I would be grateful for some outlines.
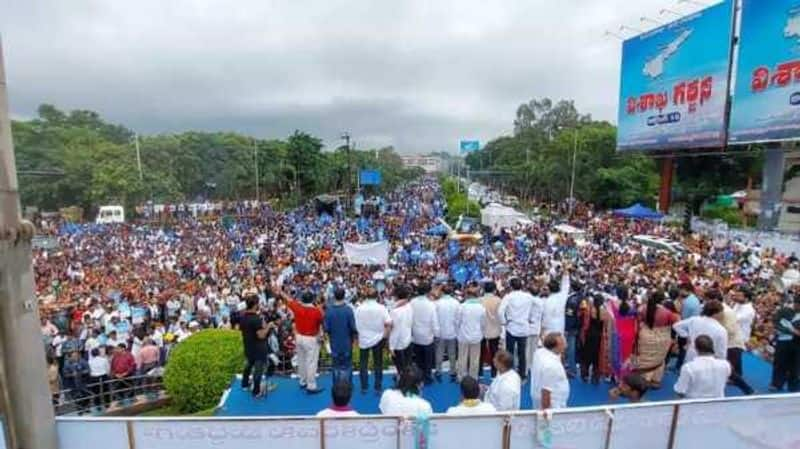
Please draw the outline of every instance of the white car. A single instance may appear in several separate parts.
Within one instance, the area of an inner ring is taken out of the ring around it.
[[[98,213],[96,220],[96,224],[121,223],[125,223],[124,212],[124,207],[117,205],[108,205],[106,206],[101,206]]]

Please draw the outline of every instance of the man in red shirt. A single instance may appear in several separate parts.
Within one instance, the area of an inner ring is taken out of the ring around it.
[[[293,313],[294,319],[297,362],[300,387],[306,389],[308,394],[316,394],[324,390],[317,387],[316,380],[320,348],[323,336],[322,328],[323,320],[323,315],[320,309],[314,305],[314,296],[310,291],[303,292],[301,296],[302,302],[293,299],[279,288],[272,288],[277,296],[285,301],[287,306]]]
[[[132,354],[127,351],[126,344],[121,343],[115,348],[111,363],[111,369],[112,389],[117,391],[121,390],[128,389],[132,386],[126,379],[133,375],[136,371],[136,362]],[[121,393],[121,397],[130,397],[132,392],[129,390]]]

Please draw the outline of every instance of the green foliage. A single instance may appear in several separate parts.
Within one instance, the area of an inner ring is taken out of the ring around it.
[[[703,209],[701,216],[706,219],[713,220],[718,219],[733,227],[742,227],[744,223],[741,211],[736,207],[710,206]]]
[[[120,125],[106,123],[96,112],[81,110],[66,113],[50,105],[41,105],[38,119],[12,122],[18,170],[63,170],[64,176],[43,179],[19,176],[23,204],[50,210],[73,205],[82,206],[90,216],[97,207],[104,204],[121,203],[130,209],[148,200],[158,203],[196,200],[202,198],[235,200],[255,198],[256,162],[258,166],[260,199],[281,199],[281,206],[293,205],[322,192],[343,191],[347,183],[348,159],[344,150],[322,151],[322,141],[298,130],[285,140],[259,139],[231,132],[189,132],[138,137],[143,171],[140,179],[133,132]],[[399,156],[391,146],[367,151],[350,151],[352,184],[355,188],[358,168],[375,168],[382,172],[384,182],[380,190],[392,190],[402,183],[422,175],[419,169],[405,169]]]
[[[472,170],[490,171],[490,175],[476,179],[515,194],[524,200],[539,201],[561,200],[569,197],[574,153],[575,177],[574,194],[577,199],[594,203],[603,208],[626,206],[637,201],[654,206],[659,176],[656,162],[647,156],[616,153],[616,128],[607,122],[597,121],[578,111],[572,101],[555,101],[545,98],[532,100],[519,106],[516,112],[513,135],[499,137],[487,143],[482,149],[467,156],[466,161]],[[746,185],[748,177],[757,177],[760,170],[760,155],[755,151],[752,158],[714,156],[678,159],[676,182],[677,199],[697,195],[700,202],[708,196],[740,189]]]
[[[230,383],[234,375],[244,368],[244,356],[241,335],[238,331],[224,330],[204,330],[193,335],[175,347],[170,356],[164,373],[164,383],[174,406],[180,413],[194,413],[214,406]]]
[[[475,217],[480,215],[480,206],[477,202],[468,200],[468,196],[464,188],[459,189],[457,178],[448,177],[441,180],[442,189],[447,205],[447,213],[445,218],[448,223],[454,226],[460,215],[471,216]]]

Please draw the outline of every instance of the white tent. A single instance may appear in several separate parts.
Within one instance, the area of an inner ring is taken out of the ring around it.
[[[530,223],[530,221],[526,215],[512,208],[495,203],[491,203],[481,210],[481,221],[482,225],[489,227],[493,229],[496,227],[504,227],[509,228],[521,223]]]

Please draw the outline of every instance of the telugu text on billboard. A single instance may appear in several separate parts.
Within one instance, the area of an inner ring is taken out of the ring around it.
[[[617,144],[619,150],[654,150],[722,147],[725,141],[725,113],[727,98],[733,22],[732,0],[726,1],[625,41],[623,47]]]
[[[734,144],[788,140],[800,138],[800,0],[744,0],[742,5],[740,38],[736,79],[729,129],[729,143]]]

